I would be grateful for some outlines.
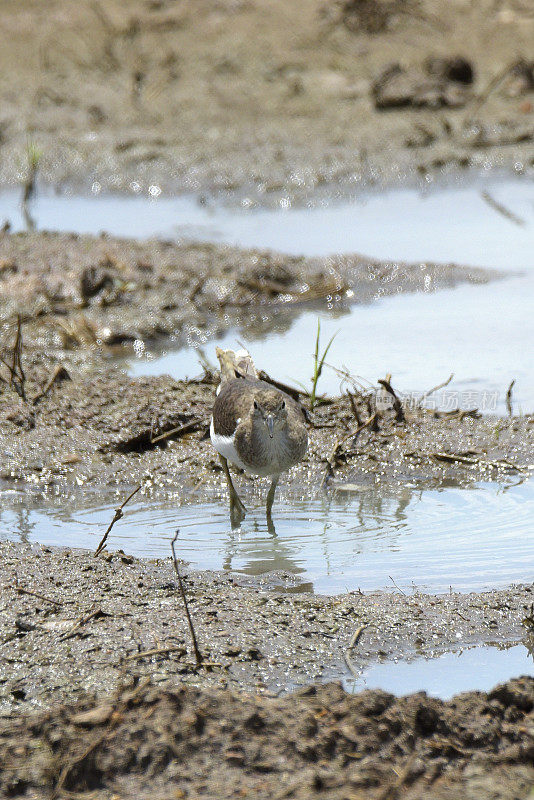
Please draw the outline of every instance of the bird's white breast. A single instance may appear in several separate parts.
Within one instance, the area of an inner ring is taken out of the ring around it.
[[[240,459],[234,444],[234,435],[230,436],[225,436],[215,433],[214,428],[213,417],[210,424],[210,436],[213,446],[217,452],[229,461],[244,470],[250,471],[250,468],[245,465]]]

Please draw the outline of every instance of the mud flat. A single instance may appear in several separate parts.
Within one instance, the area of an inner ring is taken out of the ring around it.
[[[256,579],[182,567],[205,665],[195,665],[171,561],[136,560],[126,553],[94,555],[86,552],[4,542],[0,544],[2,614],[0,620],[1,791],[10,796],[42,797],[43,787],[60,797],[83,791],[98,799],[110,792],[183,797],[284,796],[381,797],[402,791],[414,797],[445,797],[452,786],[479,797],[491,781],[493,797],[520,796],[533,778],[531,741],[532,679],[515,680],[487,695],[469,694],[445,704],[418,694],[402,701],[376,691],[350,698],[339,686],[309,686],[350,675],[345,654],[355,631],[363,629],[351,662],[361,668],[380,659],[411,658],[478,644],[530,643],[532,586],[465,595],[348,593],[334,598],[290,593],[295,581],[285,573]],[[146,502],[176,492],[193,501],[223,496],[222,475],[205,434],[217,378],[208,370],[196,381],[176,381],[166,376],[130,378],[113,364],[116,347],[139,340],[157,341],[242,320],[252,310],[269,314],[323,305],[336,295],[340,310],[356,300],[371,301],[378,285],[395,292],[422,289],[427,271],[437,286],[490,279],[485,271],[427,265],[394,267],[360,257],[301,259],[218,247],[41,234],[6,236],[2,236],[2,382],[0,398],[1,489],[80,508],[95,496],[121,501],[139,484]],[[451,413],[396,406],[392,397],[376,414],[374,393],[357,392],[319,404],[311,416],[309,456],[290,476],[290,495],[405,481],[417,486],[468,485],[480,479],[529,477],[534,433],[532,416],[490,418],[471,408]],[[272,695],[305,686],[301,693],[278,699]]]
[[[0,63],[0,123],[1,183],[18,182],[25,171],[28,139],[40,149],[40,175],[52,184],[73,183],[139,191],[223,191],[257,197],[303,197],[330,184],[344,184],[349,190],[366,183],[471,166],[481,169],[506,166],[521,172],[532,167],[532,128],[534,19],[528,2],[496,5],[487,0],[473,4],[432,0],[351,3],[344,0],[311,0],[303,6],[272,0],[267,11],[260,3],[229,0],[194,2],[78,2],[75,9],[59,0],[40,7],[29,0],[2,3],[0,25],[5,34]]]
[[[360,666],[382,657],[433,655],[443,650],[484,641],[533,641],[522,621],[531,614],[532,587],[517,587],[506,591],[436,597],[354,593],[335,598],[282,593],[267,582],[241,581],[234,576],[184,571],[192,616],[205,665],[196,665],[170,559],[153,562],[116,554],[98,558],[80,551],[0,544],[2,578],[1,657],[4,666],[0,686],[0,787],[7,797],[40,797],[44,788],[66,798],[70,792],[90,791],[96,799],[114,792],[144,797],[182,791],[184,797],[233,796],[242,789],[255,798],[272,797],[275,790],[295,797],[326,796],[337,798],[360,796],[382,797],[391,784],[411,797],[445,797],[462,786],[471,798],[484,796],[490,783],[492,798],[523,797],[533,778],[532,743],[533,678],[515,679],[487,694],[472,692],[443,703],[421,693],[401,700],[378,690],[348,696],[338,685],[310,686],[277,700],[276,693],[348,673],[344,658],[355,630],[363,630],[350,658]]]

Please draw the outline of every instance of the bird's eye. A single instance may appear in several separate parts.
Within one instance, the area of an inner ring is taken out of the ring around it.
[[[285,409],[286,405],[286,404],[284,399],[281,403],[280,408],[281,410]]]
[[[254,400],[254,409],[257,410],[258,410],[259,406],[256,400]]]

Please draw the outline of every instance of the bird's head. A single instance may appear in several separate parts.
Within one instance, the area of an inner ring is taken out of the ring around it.
[[[266,390],[255,394],[251,411],[253,423],[259,430],[266,431],[271,439],[272,439],[276,431],[283,430],[287,423],[287,408],[285,399],[278,392]]]

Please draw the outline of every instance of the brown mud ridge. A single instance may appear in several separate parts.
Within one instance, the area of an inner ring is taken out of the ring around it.
[[[532,586],[468,595],[430,596],[355,592],[334,598],[282,592],[269,583],[221,573],[192,572],[181,566],[203,663],[196,663],[171,560],[138,560],[120,553],[98,557],[79,551],[0,543],[1,603],[0,654],[4,667],[0,680],[0,793],[7,797],[71,796],[70,791],[98,800],[116,791],[118,797],[282,797],[383,798],[388,797],[446,798],[462,787],[469,798],[523,798],[533,779],[534,680],[519,678],[486,694],[472,692],[444,704],[420,693],[401,700],[377,690],[349,696],[338,685],[310,686],[277,700],[279,691],[350,674],[344,658],[356,631],[362,631],[349,658],[357,670],[381,658],[430,656],[482,642],[501,644],[522,640],[532,650]]]
[[[0,322],[14,321],[19,312],[28,323],[25,329],[26,346],[37,343],[48,350],[120,345],[137,339],[153,341],[173,335],[185,341],[187,333],[236,327],[258,331],[263,315],[283,317],[301,308],[330,305],[346,311],[351,303],[369,303],[377,298],[401,292],[433,291],[467,282],[477,284],[503,277],[501,273],[467,266],[426,262],[413,264],[378,260],[360,255],[333,255],[326,258],[309,258],[285,255],[263,250],[247,250],[211,244],[182,244],[168,241],[120,239],[104,235],[99,237],[45,233],[0,234]]]
[[[83,797],[97,800],[112,797],[161,798],[225,798],[248,797],[268,800],[326,798],[334,800],[382,800],[401,797],[411,800],[444,800],[455,797],[507,800],[526,798],[533,782],[534,679],[524,677],[499,686],[489,693],[465,693],[446,703],[418,694],[403,699],[375,690],[348,697],[337,684],[310,688],[287,698],[279,699],[186,688],[155,689],[144,684],[123,690],[102,706],[86,703],[55,709],[47,714],[20,718],[7,727],[0,722],[0,787],[6,797]]]
[[[172,190],[248,192],[252,197],[305,196],[329,184],[361,185],[381,177],[388,181],[415,171],[426,175],[442,168],[506,166],[522,171],[532,165],[534,82],[534,18],[529,0],[505,3],[428,0],[310,0],[304,4],[273,0],[267,5],[253,0],[109,0],[51,1],[42,5],[29,0],[1,3],[0,28],[4,33],[0,61],[0,182],[19,182],[25,170],[29,139],[39,149],[39,173],[52,184],[98,181],[104,187],[127,190],[133,180],[143,192],[153,183]]]

